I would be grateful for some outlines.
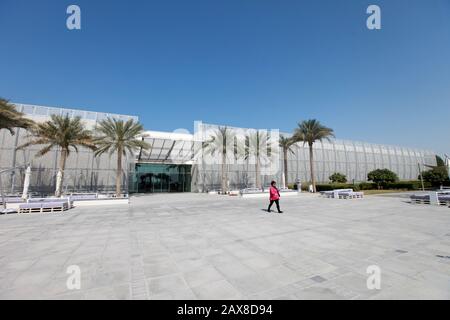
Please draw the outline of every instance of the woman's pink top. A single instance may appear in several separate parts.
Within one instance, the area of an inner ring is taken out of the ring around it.
[[[279,192],[277,188],[272,186],[270,188],[270,200],[272,201],[279,200],[280,198]]]

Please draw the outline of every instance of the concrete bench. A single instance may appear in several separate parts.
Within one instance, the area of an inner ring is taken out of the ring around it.
[[[449,206],[450,208],[450,195],[439,196],[439,201],[440,205],[442,205]]]
[[[13,204],[25,202],[24,201],[21,197],[5,197],[5,203],[9,204],[7,203]],[[0,199],[0,205],[3,205],[3,202],[1,196]]]
[[[280,197],[284,197],[297,196],[302,193],[301,192],[301,191],[288,189],[280,189]]]
[[[430,196],[428,195],[413,195],[410,197],[411,203],[416,204],[430,204]]]
[[[67,201],[62,201],[58,202],[41,202],[27,203],[19,205],[19,209],[18,212],[22,214],[41,213],[46,213],[61,212],[65,211],[69,209],[69,205]]]
[[[414,204],[430,204],[434,205],[449,206],[450,208],[450,192],[446,191],[443,192],[441,191],[437,192],[432,192],[428,194],[422,195],[412,195],[410,198],[411,203]]]
[[[98,198],[98,194],[73,194],[69,196],[72,201],[80,201],[97,200]]]
[[[39,203],[56,202],[66,202],[70,208],[73,208],[73,201],[70,197],[68,198],[31,198],[27,200],[27,203]]]
[[[269,191],[268,189],[264,191],[262,189],[256,188],[248,188],[240,190],[240,196],[243,198],[262,198],[269,197]]]
[[[258,188],[247,188],[245,189],[241,189],[240,192],[242,194],[255,194],[262,193],[263,191],[262,189]],[[269,190],[268,188],[267,191]]]
[[[321,196],[325,197],[326,198],[334,198],[338,199],[340,193],[352,193],[353,191],[353,189],[337,189],[335,190],[329,191],[325,191],[321,192]]]
[[[339,199],[362,199],[364,197],[364,193],[362,192],[355,192],[351,191],[353,192],[340,192],[338,195]]]

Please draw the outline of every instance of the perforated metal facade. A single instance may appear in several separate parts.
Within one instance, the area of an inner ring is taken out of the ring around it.
[[[13,137],[7,130],[0,130],[0,171],[24,165],[32,161],[32,171],[30,192],[46,193],[51,194],[55,189],[59,150],[55,148],[43,157],[35,157],[42,146],[32,146],[22,150],[16,150],[16,147],[27,141],[27,131],[23,129],[15,129],[16,133]],[[111,191],[115,189],[116,164],[117,160],[114,154],[111,158],[108,154],[95,158],[92,151],[80,147],[78,154],[74,150],[67,159],[65,174],[64,190],[69,192],[74,191]],[[125,120],[132,119],[138,120],[137,117],[87,111],[22,104],[15,104],[16,108],[38,123],[48,120],[52,114],[65,115],[72,117],[80,116],[87,128],[94,129],[98,122],[109,117]],[[2,174],[3,189],[8,193],[14,194],[22,192],[25,168]],[[128,174],[129,162],[134,160],[125,158],[123,164],[123,189],[128,190]]]
[[[419,166],[424,170],[428,169],[424,165],[436,165],[436,154],[431,151],[395,146],[344,140],[333,140],[330,142],[326,141],[314,143],[314,162],[316,182],[329,182],[329,178],[333,173],[338,172],[346,175],[349,182],[360,182],[367,181],[367,175],[371,170],[388,168],[397,174],[401,180],[417,180],[419,175]],[[292,152],[288,152],[288,183],[293,183],[298,179],[303,182],[310,181],[309,147],[301,142],[292,146]],[[241,162],[237,164],[227,164],[228,182],[230,188],[254,187],[256,179],[255,165]],[[201,191],[220,188],[221,182],[221,165],[206,165],[198,162],[199,170],[193,178],[193,190]],[[279,156],[280,154],[277,174],[265,175],[261,177],[263,185],[269,185],[271,180],[282,181],[283,163],[283,153],[278,149]],[[208,131],[206,128],[218,127],[210,124],[202,124],[204,133]],[[280,135],[289,136],[286,132]],[[202,139],[208,139],[205,135]]]
[[[424,165],[436,165],[435,152],[410,148],[353,141],[334,140],[318,142],[314,145],[315,173],[318,182],[328,182],[330,175],[336,172],[345,174],[349,182],[366,181],[368,172],[377,169],[387,168],[397,173],[401,180],[417,180],[419,173],[419,165],[425,169]],[[152,146],[148,152],[140,150],[134,155],[123,160],[123,189],[128,190],[129,182],[136,181],[135,163],[155,164],[188,165],[191,169],[192,183],[190,189],[195,192],[221,188],[221,166],[219,162],[209,164],[199,159],[197,155],[202,143],[208,139],[208,129],[218,128],[216,125],[197,123],[194,135],[186,132],[146,132],[145,140]],[[27,132],[19,128],[12,137],[7,130],[0,131],[0,171],[28,163],[33,161],[33,170],[30,192],[52,193],[55,187],[59,150],[55,149],[43,157],[35,158],[39,145],[17,151],[16,147],[26,141]],[[104,155],[96,158],[92,151],[81,148],[78,153],[73,152],[67,160],[65,175],[64,191],[112,191],[115,187],[115,176],[116,160],[115,156]],[[80,116],[89,129],[95,129],[97,122],[110,117],[126,120],[131,119],[138,120],[138,117],[68,109],[16,104],[17,109],[36,121],[47,121],[51,114],[68,115],[72,117]],[[309,154],[308,147],[298,142],[288,154],[288,183],[293,183],[298,179],[304,182],[310,180]],[[230,188],[235,189],[255,186],[256,170],[254,164],[241,159],[237,161],[231,161],[226,164],[227,180]],[[4,189],[9,193],[21,192],[25,169],[20,169],[2,176]],[[263,185],[268,185],[271,180],[282,181],[283,163],[282,153],[280,149],[271,151],[279,155],[276,159],[277,170],[269,174],[262,172],[261,179]],[[243,132],[252,129],[230,128]],[[199,127],[203,133],[198,135]],[[221,157],[216,153],[217,160]]]

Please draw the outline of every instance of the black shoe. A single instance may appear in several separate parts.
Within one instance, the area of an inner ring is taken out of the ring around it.
[[[284,212],[282,211],[277,212],[280,214],[281,214]]]
[[[267,210],[268,213],[271,213],[271,210]]]

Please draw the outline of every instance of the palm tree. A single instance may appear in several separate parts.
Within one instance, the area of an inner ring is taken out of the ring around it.
[[[25,118],[23,113],[17,111],[14,105],[10,103],[7,100],[0,98],[0,129],[8,129],[12,136],[15,133],[13,128],[22,128],[27,129],[31,128],[34,124],[32,120]]]
[[[316,141],[321,141],[325,139],[329,141],[331,137],[334,137],[334,133],[333,129],[327,127],[322,125],[318,120],[313,119],[299,123],[294,133],[293,139],[297,142],[301,141],[309,146],[310,164],[311,178],[311,182],[313,186],[313,191],[316,192],[316,184],[314,172],[314,159],[313,146]]]
[[[35,155],[39,157],[46,154],[56,147],[60,148],[60,155],[55,194],[56,197],[61,197],[62,191],[66,161],[71,152],[71,149],[78,153],[78,147],[85,147],[94,151],[96,148],[92,140],[92,136],[90,131],[85,129],[80,117],[70,118],[67,114],[66,116],[56,115],[52,115],[51,120],[38,124],[32,129],[30,134],[31,140],[17,148],[20,149],[33,145],[46,145]]]
[[[292,138],[288,138],[282,135],[281,134],[279,141],[279,145],[281,148],[283,153],[284,167],[284,179],[283,184],[284,182],[284,187],[287,187],[288,183],[288,154],[290,151],[293,155],[292,145],[295,143]]]
[[[142,125],[132,119],[126,121],[108,118],[108,119],[101,121],[96,129],[98,131],[94,141],[98,149],[96,151],[95,155],[99,156],[107,152],[109,152],[110,157],[113,153],[117,153],[116,184],[116,196],[121,197],[122,173],[122,158],[128,154],[132,154],[138,149],[147,150],[151,147],[147,142],[136,138],[143,133],[144,129]]]
[[[222,193],[226,193],[228,188],[227,179],[228,174],[227,169],[227,160],[229,155],[235,153],[235,135],[233,130],[225,126],[216,128],[214,132],[208,140],[203,143],[202,149],[208,154],[215,157],[215,153],[221,155],[221,185]]]
[[[262,187],[261,182],[261,160],[267,157],[267,154],[264,154],[264,151],[270,151],[269,146],[269,137],[266,131],[257,130],[251,133],[247,136],[246,155],[247,159],[253,156],[255,157],[255,176],[256,174],[255,183],[255,187],[259,189],[263,188]]]

